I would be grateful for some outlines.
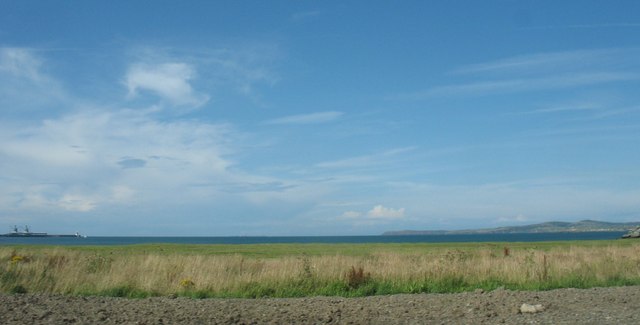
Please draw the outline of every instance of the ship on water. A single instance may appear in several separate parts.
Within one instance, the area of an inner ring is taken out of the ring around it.
[[[5,237],[18,237],[22,238],[27,237],[65,237],[86,238],[86,235],[81,235],[78,231],[74,234],[49,234],[45,232],[31,232],[28,226],[24,226],[22,231],[15,225],[12,232],[0,235],[0,236]]]

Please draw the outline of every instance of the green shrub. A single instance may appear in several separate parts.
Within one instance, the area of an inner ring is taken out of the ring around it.
[[[10,289],[10,293],[13,294],[23,294],[27,293],[27,289],[24,286],[20,285],[15,285]]]

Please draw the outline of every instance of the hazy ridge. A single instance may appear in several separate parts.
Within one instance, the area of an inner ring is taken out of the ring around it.
[[[555,221],[529,225],[504,227],[476,229],[456,230],[411,230],[389,231],[383,233],[382,235],[431,235],[454,234],[483,234],[522,233],[534,233],[557,232],[582,232],[605,231],[627,231],[640,225],[640,222],[632,222],[622,223],[606,222],[590,220],[584,220],[576,222],[565,222]]]

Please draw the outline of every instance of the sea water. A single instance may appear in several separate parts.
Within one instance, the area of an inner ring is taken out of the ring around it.
[[[122,245],[160,243],[187,244],[264,244],[287,243],[408,243],[436,243],[459,242],[529,242],[552,241],[583,240],[608,240],[620,238],[625,232],[557,232],[558,233],[480,234],[423,235],[384,236],[380,235],[366,236],[269,236],[205,237],[154,237],[150,236],[142,237],[111,237],[103,236],[82,238],[40,237],[23,238],[13,237],[0,237],[0,245],[26,244],[41,245]]]

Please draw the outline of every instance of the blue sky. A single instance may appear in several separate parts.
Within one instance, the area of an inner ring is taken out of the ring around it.
[[[29,224],[34,231],[64,232],[77,231],[92,235],[362,235],[402,229],[456,229],[513,225],[558,220],[640,221],[640,1],[422,1],[395,3],[387,1],[319,2],[297,1],[0,1],[0,227]]]

